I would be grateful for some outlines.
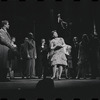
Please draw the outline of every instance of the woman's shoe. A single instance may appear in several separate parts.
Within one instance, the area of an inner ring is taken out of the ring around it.
[[[61,80],[60,76],[58,79],[59,80]]]
[[[54,75],[52,78],[51,76],[51,79],[55,79]]]

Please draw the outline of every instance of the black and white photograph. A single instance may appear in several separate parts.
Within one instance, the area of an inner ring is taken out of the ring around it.
[[[0,100],[99,100],[100,98],[100,0],[0,0]]]

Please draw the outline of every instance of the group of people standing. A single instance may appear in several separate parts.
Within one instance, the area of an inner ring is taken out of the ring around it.
[[[36,46],[36,45],[33,33],[31,32],[29,33],[27,37],[25,37],[24,42],[20,47],[20,51],[18,52],[17,48],[18,49],[16,44],[15,43],[16,38],[14,37],[11,38],[7,30],[8,28],[9,30],[9,23],[7,20],[3,20],[5,21],[2,21],[2,27],[0,30],[0,81],[9,81],[9,79],[7,77],[7,73],[9,73],[10,77],[12,77],[13,69],[13,65],[16,61],[17,58],[19,58],[21,62],[21,68],[22,78],[26,78],[25,77],[29,79],[31,78],[35,78],[36,75],[35,70],[35,59],[38,58],[39,65],[38,66],[38,71],[37,75],[39,79],[40,78],[43,76],[43,78],[46,78],[46,75],[47,77],[49,72],[52,80],[56,78],[60,80],[62,76],[63,70],[65,73],[65,77],[66,79],[73,78],[77,79],[82,78],[86,79],[87,78],[87,74],[91,74],[91,78],[95,79],[99,74],[97,76],[98,71],[99,53],[99,45],[100,43],[99,42],[98,35],[94,33],[90,37],[86,34],[83,34],[81,42],[78,42],[78,38],[76,37],[73,38],[73,44],[71,45],[66,44],[63,38],[58,36],[58,34],[56,30],[55,30],[51,32],[52,36],[52,37],[48,42],[47,44],[46,39],[41,39],[41,44],[42,45],[38,46],[39,50],[39,53],[37,57]]]
[[[73,66],[74,74],[73,72],[74,77],[74,79],[76,75],[76,79],[80,79],[81,78],[85,79],[89,77],[92,79],[96,79],[95,78],[100,76],[99,66],[100,66],[99,62],[100,58],[100,41],[96,32],[96,35],[94,31],[94,34],[91,34],[89,37],[87,34],[83,34],[82,37],[81,43],[80,41],[78,44],[78,40],[77,37],[74,37],[74,43],[72,47],[73,47],[72,52]]]
[[[55,30],[51,32],[52,36],[52,38],[53,39],[49,40],[48,51],[47,49],[47,44],[45,49],[47,50],[46,52],[44,49],[45,55],[45,57],[41,59],[45,60],[44,61],[44,67],[48,67],[46,64],[47,61],[51,69],[51,79],[56,79],[56,78],[60,80],[63,73],[64,71],[65,73],[65,78],[67,79],[71,78],[74,79],[78,79],[82,78],[85,79],[87,78],[96,79],[96,77],[99,77],[100,71],[99,67],[100,53],[100,48],[99,46],[100,42],[97,34],[91,34],[90,37],[86,34],[83,34],[82,36],[82,40],[79,42],[77,37],[74,37],[73,40],[73,44],[71,45],[66,44],[63,38],[62,37],[58,37],[58,34],[56,30]],[[44,69],[47,70],[46,68]],[[42,55],[44,55],[43,53]]]
[[[19,53],[18,48],[16,44],[15,43],[16,39],[15,37],[11,37],[7,30],[8,28],[9,30],[9,26],[10,26],[8,21],[6,20],[4,20],[0,23],[2,23],[2,28],[0,30],[0,79],[1,83],[3,81],[7,82],[5,81],[11,81],[9,80],[11,79],[7,78],[7,74],[9,74],[10,78],[14,78],[14,68],[16,65],[19,58],[22,64],[21,68],[22,70],[21,69],[22,74],[22,78],[24,78],[26,76],[28,78],[33,78],[35,75],[35,60],[37,57],[35,43],[33,35],[34,34],[30,32],[28,35],[27,39],[26,37],[23,44],[22,43],[20,47],[20,51]]]
[[[22,63],[21,62],[22,66],[21,64],[22,70],[22,78],[27,77],[29,79],[30,78],[34,78],[35,76],[35,59],[37,58],[36,47],[34,38],[33,33],[30,32],[28,35],[28,37],[26,37],[23,44],[21,44],[20,51],[20,59]]]

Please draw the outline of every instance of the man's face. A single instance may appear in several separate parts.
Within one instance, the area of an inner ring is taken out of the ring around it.
[[[45,39],[42,39],[41,42],[44,43],[45,43]]]
[[[77,37],[74,37],[74,42],[77,42],[78,41]]]
[[[7,24],[4,25],[8,30],[10,26],[8,22]]]
[[[58,14],[58,17],[60,17],[60,14]]]
[[[28,38],[25,38],[24,42],[26,43],[28,40]]]

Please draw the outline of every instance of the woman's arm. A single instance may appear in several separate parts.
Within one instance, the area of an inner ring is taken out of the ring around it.
[[[54,44],[51,40],[50,42],[50,49],[55,49],[56,48],[56,44],[55,46]]]
[[[62,43],[61,46],[64,47],[66,45],[64,40],[65,39],[61,38]]]

